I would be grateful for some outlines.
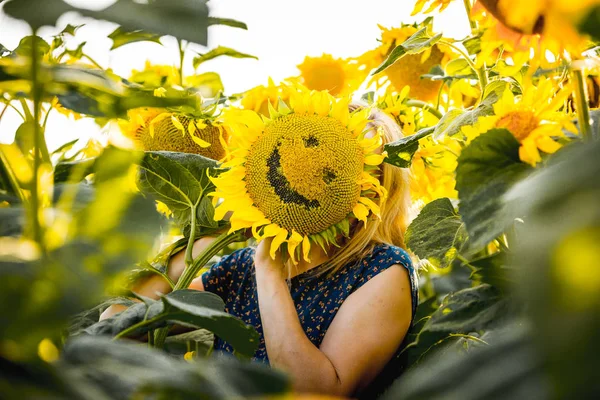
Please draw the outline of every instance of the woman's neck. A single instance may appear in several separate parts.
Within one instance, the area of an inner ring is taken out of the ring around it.
[[[291,264],[291,261],[289,261],[291,265],[290,274],[290,278],[294,277],[317,267],[323,264],[328,261],[331,257],[331,250],[328,255],[320,246],[313,244],[310,251],[308,255],[310,262],[308,262],[301,257],[296,265]]]

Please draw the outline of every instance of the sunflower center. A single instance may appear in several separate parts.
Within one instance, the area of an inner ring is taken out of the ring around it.
[[[338,95],[343,90],[346,78],[342,64],[333,60],[329,61],[321,61],[317,63],[310,68],[305,69],[302,74],[305,82],[305,86],[310,89],[319,91],[328,90],[331,95]]]
[[[303,235],[321,232],[346,218],[360,197],[360,186],[358,182],[364,166],[364,153],[357,140],[340,122],[332,118],[313,115],[290,114],[275,120],[266,127],[264,133],[250,148],[245,165],[247,190],[254,203],[268,219],[288,230],[294,230]]]
[[[212,145],[204,149],[194,142],[190,134],[187,130],[190,122],[194,122],[191,118],[180,115],[176,117],[186,130],[185,133],[176,127],[170,118],[165,118],[154,123],[154,135],[150,135],[149,125],[154,117],[145,120],[145,126],[140,126],[136,133],[136,139],[142,146],[145,151],[169,151],[191,153],[199,154],[203,156],[217,160],[221,159],[225,155],[225,151],[220,141],[221,130],[214,126],[208,126],[203,129],[196,129],[194,133],[195,136],[211,144]]]
[[[496,128],[505,128],[509,130],[517,140],[521,141],[528,137],[533,130],[539,126],[539,120],[532,111],[511,111],[499,119],[496,123]]]

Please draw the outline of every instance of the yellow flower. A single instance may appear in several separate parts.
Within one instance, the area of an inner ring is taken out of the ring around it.
[[[421,76],[430,72],[431,68],[437,65],[445,65],[454,55],[449,50],[438,45],[434,45],[433,47],[419,54],[406,55],[385,70],[373,77],[371,82],[375,84],[378,89],[387,86],[391,88],[393,92],[399,92],[406,86],[410,87],[411,97],[425,101],[433,101],[437,96],[442,84],[440,81],[421,79]],[[367,52],[358,58],[359,64],[363,65],[366,70],[370,70],[381,64],[387,57],[392,50],[418,31],[422,27],[413,25],[403,25],[398,28],[387,28],[379,26],[382,32],[381,39],[381,45],[377,48]]]
[[[507,88],[498,102],[493,105],[494,115],[479,118],[474,126],[466,126],[461,129],[469,142],[482,133],[494,128],[504,128],[510,131],[516,139],[520,142],[519,155],[522,161],[534,166],[541,161],[540,151],[551,154],[557,151],[562,145],[553,138],[564,137],[563,128],[576,133],[577,129],[572,122],[572,116],[560,110],[565,104],[571,93],[570,85],[557,89],[555,83],[551,79],[541,78],[537,86],[531,85],[525,87],[522,95],[516,96]]]
[[[431,136],[420,141],[419,148],[413,157],[412,163],[410,168],[411,172],[411,195],[415,203],[424,205],[436,199],[444,197],[452,198],[456,199],[458,194],[455,189],[455,172],[457,164],[458,155],[460,154],[461,147],[458,140],[450,137],[445,137],[439,141],[434,140]]]
[[[38,355],[44,362],[51,363],[57,360],[60,356],[59,351],[52,341],[46,337],[45,339],[41,340],[38,346]]]
[[[173,66],[163,65],[154,65],[147,61],[146,61],[144,70],[139,71],[134,69],[129,79],[131,82],[150,87],[166,87],[179,84],[179,69]]]
[[[533,71],[539,66],[548,68],[564,59],[580,58],[583,51],[590,47],[590,42],[578,33],[576,27],[577,21],[591,5],[600,3],[598,0],[569,1],[563,0],[535,0],[527,2],[526,6],[520,0],[480,0],[473,9],[473,16],[478,22],[483,31],[482,42],[482,53],[478,57],[480,65],[484,60],[485,56],[493,58],[496,52],[500,47],[515,60],[516,69],[520,68],[528,59]],[[548,51],[553,55],[552,60],[547,57]]]
[[[315,243],[325,248],[329,244],[337,245],[341,235],[348,236],[351,218],[366,224],[372,216],[379,217],[380,207],[387,194],[377,177],[385,155],[377,153],[383,140],[379,131],[372,137],[366,136],[369,108],[352,113],[348,110],[349,98],[335,99],[327,92],[308,91],[298,88],[291,92],[289,106],[284,104],[267,119],[254,111],[230,109],[223,114],[224,123],[232,127],[227,160],[223,165],[227,170],[212,180],[216,188],[213,194],[216,202],[221,199],[215,210],[215,219],[220,220],[230,212],[231,231],[251,228],[254,237],[259,241],[267,237],[274,237],[270,251],[271,257],[284,243],[293,263],[301,253],[307,261],[311,244]]]
[[[336,59],[328,54],[324,54],[320,57],[305,57],[303,63],[297,66],[301,73],[299,79],[299,83],[311,90],[321,91],[326,90],[334,96],[344,96],[352,94],[356,90],[357,90],[367,76],[367,71],[360,68],[359,64],[354,60],[346,59]]]
[[[400,93],[396,95],[388,93],[381,99],[377,102],[377,107],[393,118],[402,129],[404,135],[407,136],[414,134],[416,129],[415,113],[412,108],[403,103],[408,97],[410,87],[406,86]]]
[[[420,13],[427,14],[434,12],[437,8],[437,12],[441,12],[448,7],[452,0],[417,0],[415,6],[412,11],[411,16],[413,16]],[[429,7],[424,11],[422,11],[426,4],[429,4]]]
[[[141,108],[128,111],[128,120],[119,120],[119,125],[123,134],[134,141],[139,148],[145,151],[169,151],[193,153],[217,160],[225,156],[225,143],[228,137],[227,131],[224,127],[205,120],[197,119],[181,114],[177,114],[164,109],[150,108]]]
[[[285,102],[289,99],[290,89],[285,85],[275,85],[272,79],[270,77],[267,86],[261,85],[253,88],[243,94],[241,104],[243,108],[254,111],[266,116],[269,116],[269,102],[273,108],[277,108],[279,99]]]

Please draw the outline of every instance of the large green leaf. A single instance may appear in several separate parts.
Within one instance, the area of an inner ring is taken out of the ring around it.
[[[135,326],[130,335],[138,336],[146,333],[150,330],[175,324],[181,324],[209,330],[232,346],[238,354],[249,357],[253,356],[258,344],[259,337],[255,329],[229,314],[223,312],[224,304],[220,297],[212,293],[185,289],[175,291],[161,298],[161,302],[148,300],[147,304],[139,303],[108,319],[99,322],[86,329],[87,333],[95,335],[116,335],[128,328]]]
[[[129,31],[141,30],[161,35],[170,35],[193,42],[206,45],[207,41],[208,11],[205,0],[157,0],[147,3],[137,2],[133,0],[120,0],[101,10],[92,10],[85,8],[74,7],[61,0],[14,0],[7,3],[3,9],[6,13],[16,18],[25,20],[35,29],[45,25],[54,25],[60,16],[69,11],[75,11],[87,17],[111,21],[121,25],[124,30]]]
[[[144,157],[140,164],[139,184],[140,190],[153,196],[168,206],[180,227],[184,229],[190,225],[192,209],[196,208],[196,220],[201,232],[215,230],[219,225],[214,219],[214,209],[210,200],[206,195],[212,190],[213,186],[208,176],[217,176],[218,162],[195,154],[158,151],[160,152],[146,152]]]
[[[222,46],[218,46],[217,48],[213,49],[206,53],[200,54],[193,59],[193,65],[195,69],[201,64],[207,61],[218,57],[225,56],[236,58],[251,58],[258,59],[257,57],[252,55],[240,52],[231,48],[226,47]]]
[[[258,398],[270,397],[285,392],[289,388],[288,380],[280,373],[270,368],[254,363],[242,363],[235,360],[199,360],[193,364],[146,347],[123,341],[113,341],[104,337],[81,336],[67,342],[61,359],[55,366],[68,381],[86,382],[96,391],[109,398],[116,399],[146,398],[207,399]]]
[[[470,261],[470,265],[477,269],[472,274],[471,278],[491,285],[501,290],[510,290],[514,286],[517,269],[508,265],[507,257],[505,253],[500,252],[493,255]]]
[[[436,126],[433,134],[436,139],[445,135],[452,136],[460,132],[461,128],[466,125],[474,125],[477,121],[479,117],[493,115],[493,106],[499,99],[503,92],[506,88],[508,83],[503,80],[496,80],[489,83],[485,90],[481,103],[476,107],[470,110],[465,111],[458,109],[451,110],[445,114]]]
[[[450,399],[476,400],[481,399],[499,400],[504,399],[551,399],[549,382],[543,374],[542,364],[534,346],[535,340],[525,325],[520,322],[513,322],[502,326],[485,337],[485,342],[491,344],[477,347],[467,353],[454,351],[449,351],[432,358],[400,377],[382,399],[385,400],[400,399],[406,400],[427,399],[435,400]]]
[[[388,57],[373,73],[373,75],[383,71],[402,58],[403,56],[411,54],[418,54],[430,48],[438,42],[442,38],[442,34],[439,34],[432,36],[427,32],[428,28],[424,27],[415,33],[402,43],[392,50]]]
[[[423,138],[424,138],[433,133],[433,128],[425,128],[414,134],[400,139],[391,143],[385,144],[384,149],[387,153],[387,156],[384,161],[388,163],[402,168],[406,168],[410,167],[413,156],[418,149],[418,141]]]
[[[407,246],[417,255],[421,258],[428,259],[435,267],[447,267],[461,250],[467,239],[467,234],[461,219],[448,198],[441,198],[431,202],[424,207],[408,228],[406,235]]]
[[[517,231],[511,266],[520,272],[516,277],[519,297],[527,306],[538,348],[547,363],[546,368],[555,391],[555,398],[594,398],[600,391],[600,384],[596,372],[600,367],[597,355],[600,351],[598,336],[600,329],[600,273],[597,265],[600,254],[600,170],[600,142],[571,144],[553,155],[546,166],[514,186],[507,196],[511,208],[524,215],[524,222]]]
[[[408,352],[410,364],[421,361],[435,350],[445,345],[450,341],[456,339],[456,335],[467,335],[475,332],[479,333],[495,328],[514,316],[513,308],[508,300],[504,298],[498,290],[489,285],[481,285],[476,287],[462,290],[458,292],[452,293],[445,297],[441,305],[429,318],[418,335],[416,341],[408,345],[403,351]]]
[[[520,161],[518,150],[521,145],[507,129],[493,129],[478,137],[467,147],[461,153],[456,171],[456,188],[459,194],[459,210],[470,237],[470,244],[473,249],[477,249],[487,244],[505,231],[518,215],[512,215],[505,206],[503,196],[511,186],[527,175],[533,169],[529,165]]]
[[[152,42],[156,43],[161,44],[160,39],[161,35],[145,32],[140,30],[132,31],[125,31],[122,27],[118,27],[112,32],[107,36],[113,41],[113,45],[111,46],[111,50],[113,50],[128,44],[138,42]]]

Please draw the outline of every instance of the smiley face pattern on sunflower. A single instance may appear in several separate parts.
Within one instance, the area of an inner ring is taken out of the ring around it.
[[[290,293],[295,305],[302,326],[307,336],[315,346],[319,347],[331,323],[345,299],[379,273],[396,264],[408,269],[410,279],[413,317],[418,303],[418,278],[409,256],[402,248],[378,243],[371,253],[358,262],[351,263],[341,268],[333,275],[314,276],[318,268],[292,278],[290,282]],[[205,290],[219,295],[225,303],[225,311],[241,319],[246,323],[255,327],[260,335],[260,343],[253,360],[268,363],[268,358],[258,304],[258,297],[253,260],[254,248],[244,248],[224,257],[201,277]],[[217,337],[213,349],[232,354],[232,347]]]

